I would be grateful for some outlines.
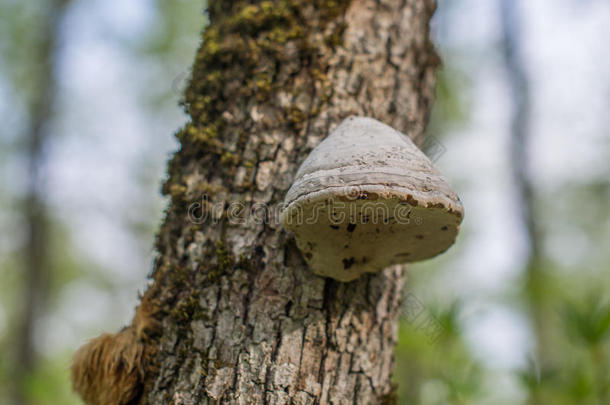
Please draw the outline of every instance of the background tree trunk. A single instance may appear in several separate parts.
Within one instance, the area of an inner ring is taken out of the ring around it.
[[[39,28],[39,40],[32,51],[35,67],[32,79],[36,84],[36,92],[28,106],[28,122],[24,134],[24,153],[26,157],[28,174],[27,184],[21,210],[26,235],[22,251],[22,263],[23,285],[14,343],[14,371],[11,376],[12,382],[11,403],[15,405],[27,404],[26,383],[35,369],[38,358],[35,345],[37,319],[44,313],[48,298],[50,279],[52,278],[48,247],[49,240],[47,199],[44,180],[45,148],[51,135],[50,127],[52,123],[56,98],[56,68],[60,27],[64,12],[69,0],[54,0],[45,5],[43,24]]]
[[[403,268],[396,266],[347,284],[316,276],[309,271],[292,238],[278,225],[278,209],[297,169],[312,148],[349,115],[368,115],[391,125],[421,144],[433,97],[434,71],[439,61],[429,39],[429,21],[435,9],[434,0],[268,1],[213,1],[209,2],[210,21],[195,61],[184,105],[192,121],[176,134],[181,146],[169,163],[168,178],[162,190],[172,198],[156,242],[157,254],[151,284],[131,328],[145,342],[149,359],[142,391],[142,402],[156,404],[259,403],[278,404],[351,403],[372,404],[392,400],[391,374],[403,283]],[[141,308],[151,308],[162,333],[151,333]]]
[[[520,219],[528,249],[524,261],[525,297],[535,344],[533,363],[538,381],[549,374],[554,367],[553,361],[552,328],[549,315],[555,311],[549,299],[551,295],[549,285],[550,280],[545,269],[542,245],[544,235],[537,221],[536,206],[537,197],[530,169],[529,155],[531,138],[531,108],[530,81],[523,56],[522,17],[520,11],[520,3],[512,0],[501,0],[500,6],[503,38],[502,48],[506,71],[511,93],[512,112],[510,130],[511,169],[515,185],[515,204],[519,209]],[[530,393],[529,403],[534,405],[546,403],[540,391],[535,390]]]

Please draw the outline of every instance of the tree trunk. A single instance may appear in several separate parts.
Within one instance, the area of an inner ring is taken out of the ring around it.
[[[172,199],[157,238],[157,256],[148,289],[131,326],[114,335],[104,335],[78,350],[73,370],[74,387],[90,404],[131,403],[171,404],[254,403],[283,404],[374,404],[392,400],[391,374],[404,276],[402,267],[395,266],[346,284],[313,275],[308,269],[291,236],[278,225],[278,211],[298,167],[310,151],[342,120],[351,115],[371,116],[394,127],[421,143],[433,98],[434,71],[439,61],[429,39],[429,22],[435,7],[434,0],[268,1],[209,1],[210,22],[193,67],[193,76],[185,95],[185,107],[192,120],[177,134],[181,147],[169,162],[168,177],[162,191]]]
[[[508,82],[511,90],[512,111],[510,132],[511,138],[511,166],[515,187],[514,194],[516,207],[519,207],[520,220],[528,247],[524,263],[525,295],[532,330],[535,340],[535,362],[536,372],[546,376],[554,367],[553,361],[554,353],[551,337],[550,313],[554,311],[549,300],[548,287],[549,279],[544,268],[542,247],[543,233],[535,219],[536,195],[530,168],[528,152],[531,140],[531,106],[530,83],[523,57],[522,17],[519,11],[519,3],[512,0],[501,0],[500,6],[503,38],[502,47]],[[546,400],[540,396],[539,389],[530,391],[529,403],[534,405],[543,404]]]
[[[27,404],[27,381],[36,370],[38,358],[35,346],[36,320],[43,313],[48,296],[51,273],[48,248],[49,240],[47,199],[44,181],[45,147],[51,135],[49,129],[56,100],[56,68],[61,22],[69,0],[53,0],[45,7],[43,20],[39,30],[39,40],[31,50],[34,62],[37,66],[36,75],[30,79],[36,82],[36,91],[29,106],[28,126],[24,134],[24,140],[28,171],[27,188],[21,208],[26,236],[22,251],[23,259],[22,266],[23,286],[14,342],[14,371],[11,376],[12,381],[11,404],[16,405]]]

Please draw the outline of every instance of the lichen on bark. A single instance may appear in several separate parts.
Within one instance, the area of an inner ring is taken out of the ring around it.
[[[309,151],[348,115],[369,115],[421,141],[433,97],[434,69],[439,62],[428,38],[429,20],[434,10],[434,1],[358,0],[287,0],[243,1],[209,0],[210,25],[204,30],[183,105],[191,121],[176,134],[181,146],[168,163],[168,176],[162,190],[171,200],[156,240],[156,257],[149,288],[142,297],[158,327],[144,338],[150,353],[142,380],[140,403],[160,404],[223,403],[313,404],[342,403],[371,404],[390,401],[392,390],[390,381],[404,273],[399,265],[346,284],[315,276],[308,269],[291,236],[280,228],[277,211],[298,167]],[[129,327],[139,331],[136,321]]]

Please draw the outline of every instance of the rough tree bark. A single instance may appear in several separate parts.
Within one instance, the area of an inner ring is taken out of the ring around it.
[[[157,256],[148,289],[131,326],[114,335],[104,335],[80,349],[75,358],[73,380],[76,390],[91,403],[205,404],[210,403],[327,404],[392,402],[391,376],[403,282],[403,267],[396,266],[347,284],[312,275],[291,238],[278,224],[277,211],[301,161],[343,119],[351,115],[371,116],[394,127],[421,143],[433,98],[434,71],[439,61],[429,39],[429,21],[435,9],[434,0],[307,0],[243,1],[209,0],[210,25],[206,28],[183,103],[192,121],[177,133],[181,148],[171,159],[163,192],[172,198],[156,241]]]

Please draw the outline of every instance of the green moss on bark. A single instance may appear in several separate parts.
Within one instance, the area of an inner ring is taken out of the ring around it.
[[[313,107],[300,103],[278,105],[277,96],[280,91],[288,92],[296,101],[302,92],[317,88],[318,97],[325,103],[331,96],[331,87],[325,74],[321,49],[340,45],[345,26],[336,18],[344,13],[350,1],[316,0],[301,3],[295,0],[233,1],[209,1],[211,24],[202,35],[202,42],[195,59],[190,82],[185,92],[183,106],[191,118],[190,123],[175,134],[181,145],[168,164],[168,177],[162,188],[163,194],[171,197],[171,205],[160,233],[179,237],[188,206],[202,197],[214,198],[217,190],[208,189],[204,178],[201,185],[187,186],[187,179],[193,166],[204,167],[208,175],[223,178],[223,185],[229,192],[253,190],[256,162],[241,154],[258,124],[254,123],[249,111],[260,105],[275,110],[273,127],[290,131],[300,131],[309,119],[322,111],[320,106]],[[277,76],[282,65],[294,65],[295,73],[306,70],[311,78],[308,82],[294,85],[291,75]],[[245,176],[238,185],[234,182],[237,167],[245,168]],[[319,43],[311,43],[312,33],[328,32],[324,37],[317,36]],[[157,239],[158,252],[165,251],[163,240]],[[325,25],[335,20],[331,30],[325,30]]]
[[[191,123],[176,134],[182,148],[170,162],[168,183],[163,190],[165,194],[171,194],[172,186],[177,180],[186,160],[206,155],[217,161],[221,167],[230,168],[241,164],[240,159],[233,156],[233,152],[226,150],[230,146],[222,142],[223,133],[231,123],[222,115],[238,103],[244,107],[269,100],[278,90],[284,88],[286,83],[278,82],[274,76],[278,65],[295,58],[305,61],[302,65],[311,67],[312,73],[317,67],[311,63],[319,44],[307,44],[307,32],[314,29],[320,30],[323,25],[345,11],[349,1],[318,0],[310,2],[318,18],[311,21],[302,14],[305,5],[293,0],[259,1],[258,2],[232,1],[228,6],[233,13],[220,15],[204,32],[202,44],[197,54],[190,83],[186,91],[184,106],[191,118]],[[285,117],[288,123],[299,124],[309,117],[311,112],[305,112],[294,106],[285,107]],[[339,24],[324,41],[335,46],[340,44],[344,26]],[[315,74],[311,80],[324,80],[323,75]],[[220,9],[212,1],[211,9]]]

